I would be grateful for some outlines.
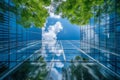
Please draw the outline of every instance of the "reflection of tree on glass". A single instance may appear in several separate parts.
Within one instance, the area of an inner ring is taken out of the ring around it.
[[[11,80],[44,80],[46,77],[48,73],[46,66],[47,66],[45,60],[44,62],[44,58],[40,56],[40,59],[39,57],[37,64],[36,62],[32,62],[28,61],[23,64],[19,69],[20,70],[18,70],[14,73],[13,73],[11,78],[13,79]]]
[[[62,69],[63,73],[62,72],[63,80],[109,80],[107,79],[112,80],[114,79],[112,78],[110,78],[112,77],[108,75],[108,72],[102,71],[103,69],[101,66],[96,63],[89,63],[89,60],[86,58],[84,58],[80,56],[76,56],[75,58],[71,60],[71,64],[66,68],[64,68]],[[107,76],[106,74],[107,72]]]

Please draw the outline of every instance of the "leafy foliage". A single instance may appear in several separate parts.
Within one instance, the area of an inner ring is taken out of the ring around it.
[[[103,4],[104,0],[66,0],[68,1],[64,2],[60,5],[59,6],[57,9],[56,13],[58,13],[62,12],[62,17],[67,17],[68,20],[70,20],[70,22],[74,24],[83,25],[88,23],[90,18],[94,15],[94,7],[96,7],[96,8],[101,5]]]
[[[50,5],[50,0],[13,0],[14,4],[15,2],[16,7],[19,11],[18,15],[19,13],[21,16],[19,20],[18,19],[18,23],[19,23],[26,27],[30,27],[32,23],[33,24],[35,25],[33,26],[39,27],[43,27],[47,17],[49,16],[47,9],[46,10],[44,6],[46,6]]]
[[[53,0],[56,5],[60,2],[62,1],[62,3],[57,6],[55,12],[57,14],[62,13],[62,17],[65,18],[67,18],[71,23],[79,25],[85,25],[89,23],[90,18],[94,16],[97,17],[98,17],[103,14],[110,14],[115,11],[115,1],[117,0],[68,0],[64,1],[60,0]],[[46,22],[47,17],[49,16],[48,11],[45,7],[46,6],[48,6],[54,3],[51,2],[51,0],[13,0],[14,4],[15,2],[16,7],[19,11],[19,13],[21,16],[19,20],[17,21],[21,24],[26,27],[30,27],[31,24],[34,24],[34,26],[39,27],[43,27],[45,22]],[[118,0],[117,1],[117,5],[119,8],[120,4],[120,1]],[[120,14],[120,10],[118,7],[116,12]],[[55,7],[54,4],[53,7]]]

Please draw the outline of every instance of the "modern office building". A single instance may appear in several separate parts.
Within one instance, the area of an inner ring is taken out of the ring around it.
[[[81,44],[82,44],[80,48],[87,46],[86,47],[87,51],[88,49],[88,53],[85,49],[84,51],[85,51],[92,57],[97,60],[104,65],[113,71],[118,74],[120,74],[120,65],[119,61],[120,59],[119,55],[120,57],[119,50],[119,41],[120,43],[119,35],[120,17],[119,13],[120,9],[119,8],[120,4],[118,0],[110,0],[111,4],[107,3],[105,3],[105,5],[102,10],[102,11],[99,12],[103,12],[107,13],[105,15],[104,13],[100,15],[97,19],[94,19],[97,17],[95,17],[90,20],[90,24],[85,27],[81,27],[81,31],[82,31],[84,36]],[[110,14],[109,10],[113,11]],[[96,24],[95,21],[96,20],[98,20]]]
[[[4,78],[10,74],[8,73],[10,73],[20,66],[23,62],[30,58],[37,49],[40,49],[41,45],[41,29],[35,28],[33,27],[29,28],[25,28],[21,25],[17,24],[17,20],[19,16],[19,15],[14,12],[16,11],[11,2],[8,1],[10,0],[0,0],[0,80]],[[11,10],[12,9],[14,10]]]
[[[98,10],[101,12],[97,18],[95,14],[90,20],[88,25],[82,26],[80,28],[80,40],[56,40],[50,41],[46,40],[42,41],[42,31],[40,28],[36,28],[31,26],[30,28],[25,28],[21,25],[16,22],[19,18],[19,14],[16,14],[16,10],[13,6],[12,2],[9,0],[0,0],[0,80],[27,80],[26,77],[29,76],[28,80],[43,80],[44,75],[46,80],[120,80],[120,26],[120,1],[118,0],[110,0],[110,4],[106,2],[107,0],[105,0],[104,6],[99,6]],[[41,58],[41,56],[45,58],[45,59]],[[37,73],[39,76],[36,77]],[[40,73],[43,72],[43,74]],[[47,76],[45,76],[46,73]]]

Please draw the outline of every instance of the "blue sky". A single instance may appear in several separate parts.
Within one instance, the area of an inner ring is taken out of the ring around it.
[[[67,19],[59,18],[50,18],[50,16],[47,20],[46,28],[47,26],[47,28],[51,25],[53,25],[57,22],[59,21],[59,23],[60,21],[63,27],[63,30],[62,31],[58,33],[57,38],[59,40],[80,40],[80,27],[76,25],[71,24]]]

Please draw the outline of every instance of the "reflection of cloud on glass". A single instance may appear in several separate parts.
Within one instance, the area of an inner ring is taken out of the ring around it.
[[[49,79],[47,80],[62,80],[62,75],[54,68],[52,68],[50,74]]]
[[[81,28],[81,32],[82,31],[84,36],[83,39],[84,40],[86,40],[87,38],[88,41],[96,39],[94,40],[96,41],[100,40],[98,38],[98,36],[93,29],[93,26],[87,25],[86,26],[82,26]],[[89,28],[89,29],[88,30],[88,28]]]
[[[56,22],[56,24],[48,27],[46,32],[44,27],[42,30],[42,40],[43,50],[44,50],[47,48],[48,49],[50,53],[55,53],[57,57],[58,56],[59,56],[64,52],[63,49],[62,49],[60,44],[58,44],[57,39],[57,35],[63,28],[60,22]],[[44,52],[46,51],[42,51]]]
[[[56,67],[59,68],[63,68],[64,66],[64,64],[58,59],[52,59],[50,63],[48,63],[47,67],[50,68]]]
[[[90,42],[98,42],[99,41],[98,34],[95,34],[97,33],[93,30],[93,26],[87,25],[81,27],[81,32],[84,34],[82,34],[84,37],[82,39],[83,42],[87,40],[88,42],[92,41]],[[90,45],[88,45],[85,47],[83,48],[87,50],[85,51],[88,53],[90,53]],[[82,44],[80,45],[84,45],[86,44]]]
[[[60,42],[58,41],[57,40],[57,35],[63,28],[61,23],[60,22],[56,22],[54,25],[50,25],[49,27],[42,28],[42,54],[49,55],[49,52],[51,54],[52,53],[56,54],[54,56],[60,57],[62,54],[65,60],[64,52],[63,48]],[[53,58],[49,61],[51,62],[47,64],[48,69],[50,72],[49,77],[48,75],[48,80],[50,79],[55,80],[62,80],[62,75],[57,71],[58,70],[53,67],[61,68],[65,66],[64,65],[59,59],[54,59],[54,57],[51,57]],[[48,57],[47,55],[46,57]]]
[[[56,24],[54,25],[49,26],[47,29],[47,30],[44,28],[42,28],[42,45],[43,45],[42,49],[42,53],[46,53],[46,49],[45,51],[46,47],[50,53],[55,53],[56,56],[61,56],[62,54],[65,60],[64,51],[61,44],[57,42],[57,35],[63,28],[60,22],[56,22]]]
[[[64,65],[61,61],[57,59],[56,61],[55,59],[55,66],[59,68],[63,68],[64,66]]]

